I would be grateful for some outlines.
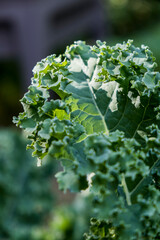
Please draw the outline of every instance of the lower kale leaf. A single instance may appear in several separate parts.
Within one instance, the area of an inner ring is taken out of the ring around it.
[[[63,172],[56,173],[60,189],[76,192],[87,190],[91,196],[93,209],[90,230],[85,236],[86,240],[98,239],[137,240],[152,240],[160,239],[160,73],[155,71],[157,65],[154,57],[149,48],[143,45],[139,48],[134,46],[130,39],[127,43],[119,44],[112,47],[107,46],[105,42],[97,41],[97,46],[90,46],[81,41],[76,42],[67,48],[63,56],[52,55],[38,63],[33,70],[34,75],[29,90],[21,100],[25,112],[19,114],[18,118],[14,118],[14,122],[24,130],[31,143],[28,147],[34,150],[33,154],[41,161],[47,155],[60,160],[64,169]],[[53,100],[50,95],[52,91],[59,95],[59,99]]]

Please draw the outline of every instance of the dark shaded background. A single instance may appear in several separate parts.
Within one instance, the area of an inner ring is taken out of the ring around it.
[[[51,0],[39,1],[41,0],[25,1],[19,0],[11,1],[7,0],[3,1],[1,0],[0,5],[0,103],[1,101],[0,107],[1,125],[10,125],[11,123],[12,116],[18,114],[20,107],[18,101],[30,84],[30,80],[32,75],[32,69],[36,63],[38,61],[52,53],[62,53],[64,50],[66,45],[71,43],[75,40],[79,39],[92,41],[96,39],[105,39],[105,34],[107,30],[104,20],[105,12],[103,8],[103,4],[98,0]]]

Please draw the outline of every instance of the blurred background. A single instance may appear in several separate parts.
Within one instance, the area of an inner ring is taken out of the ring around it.
[[[21,133],[16,130],[12,123],[12,117],[17,115],[22,110],[19,100],[27,90],[31,80],[32,74],[32,70],[36,62],[50,54],[54,53],[59,54],[63,53],[67,45],[71,44],[76,40],[83,40],[90,44],[94,44],[97,39],[106,41],[110,46],[128,39],[133,39],[136,46],[143,44],[148,45],[153,52],[157,60],[159,67],[160,57],[160,0],[44,0],[0,0],[0,240],[42,240],[79,240],[83,239],[82,234],[88,226],[89,212],[89,206],[87,201],[80,197],[71,197],[65,196],[58,191],[54,178],[54,174],[59,166],[48,158],[45,164],[42,168],[36,168],[36,161],[31,157],[31,153],[26,153],[25,147],[26,142]],[[156,68],[160,71],[160,67]]]

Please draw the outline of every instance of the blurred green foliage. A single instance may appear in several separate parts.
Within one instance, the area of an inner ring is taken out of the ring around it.
[[[37,228],[41,228],[43,224],[47,224],[48,220],[49,214],[53,206],[53,196],[51,180],[53,175],[54,167],[54,161],[49,162],[40,168],[37,168],[34,160],[31,156],[31,152],[26,151],[26,142],[22,136],[18,133],[12,130],[1,130],[0,133],[0,199],[0,239],[7,240],[34,240],[34,232]]]
[[[129,33],[134,32],[145,27],[149,25],[155,24],[159,18],[160,8],[160,1],[158,0],[108,0],[104,0],[106,5],[109,21],[110,19],[111,29],[114,34],[121,35],[126,35]],[[109,12],[108,10],[109,7]]]
[[[72,204],[68,205],[61,205],[57,207],[56,208],[53,212],[53,216],[50,220],[48,227],[46,227],[42,229],[37,229],[37,230],[34,234],[34,239],[39,240],[84,240],[84,238],[83,234],[88,230],[91,213],[91,208],[90,204],[91,200],[88,196],[84,196],[83,194],[81,195],[77,195],[76,199],[74,200]]]
[[[58,194],[57,189],[54,192],[53,185],[53,175],[58,167],[53,160],[46,159],[45,164],[38,169],[36,165],[36,160],[31,157],[31,152],[26,150],[26,145],[27,143],[23,136],[18,132],[12,129],[0,129],[0,208],[0,239],[7,240],[83,240],[83,233],[88,230],[89,225],[90,209],[88,196],[84,197],[78,195],[74,202],[71,204],[63,204],[57,205]]]

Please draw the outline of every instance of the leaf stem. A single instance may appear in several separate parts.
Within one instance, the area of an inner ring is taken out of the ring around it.
[[[127,204],[130,206],[131,205],[132,205],[129,191],[128,190],[127,184],[126,183],[124,174],[122,174],[122,186],[124,190],[126,197]]]

